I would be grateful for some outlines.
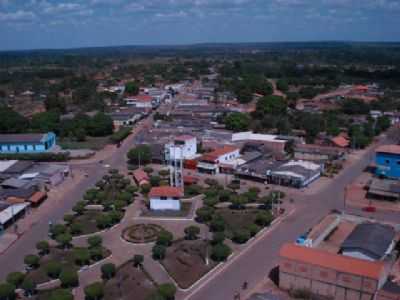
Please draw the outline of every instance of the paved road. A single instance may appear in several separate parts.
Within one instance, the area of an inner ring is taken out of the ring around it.
[[[345,170],[337,177],[333,183],[329,185],[319,193],[315,195],[296,200],[297,206],[296,212],[286,219],[277,227],[264,237],[258,241],[239,257],[226,267],[222,272],[211,278],[204,284],[187,293],[180,293],[178,299],[203,300],[227,300],[234,299],[235,292],[239,291],[244,281],[248,281],[250,290],[265,278],[273,267],[277,265],[277,259],[280,247],[286,242],[295,241],[296,237],[305,232],[313,225],[333,209],[344,210],[344,203],[343,199],[345,186],[353,181],[363,170],[369,163],[373,153],[373,149],[369,149],[360,160]],[[399,214],[373,214],[374,217],[394,220],[399,218]]]

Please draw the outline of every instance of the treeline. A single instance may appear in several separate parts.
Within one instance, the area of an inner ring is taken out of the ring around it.
[[[51,131],[62,137],[67,137],[75,139],[79,141],[84,141],[87,136],[94,136],[94,137],[110,135],[113,131],[113,123],[110,117],[101,112],[97,113],[92,117],[82,113],[77,115],[70,119],[62,120],[60,113],[56,110],[35,114],[30,121],[18,113],[6,107],[0,107],[0,133],[24,133],[28,132],[37,133],[42,133]]]

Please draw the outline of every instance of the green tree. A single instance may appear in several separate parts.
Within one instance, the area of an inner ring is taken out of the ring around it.
[[[211,221],[210,224],[210,230],[213,232],[217,232],[224,231],[225,229],[225,225],[226,225],[224,220],[221,216],[217,215],[215,215]]]
[[[78,202],[74,205],[72,209],[77,215],[81,215],[83,214],[85,210],[86,204],[84,201],[80,201]]]
[[[96,282],[89,285],[84,288],[84,292],[86,299],[91,300],[99,300],[103,298],[104,296],[104,284],[101,282]]]
[[[189,226],[184,229],[185,235],[185,239],[190,240],[195,240],[197,239],[199,234],[200,234],[200,228],[198,226],[192,225],[190,226]]]
[[[60,262],[56,261],[49,261],[44,267],[45,270],[47,275],[51,278],[54,278],[52,279],[58,278],[62,270],[62,266]]]
[[[24,257],[24,262],[28,267],[36,269],[39,265],[40,258],[36,255],[28,255]]]
[[[283,97],[279,96],[275,96],[271,95],[272,96],[267,96],[262,98],[258,100],[257,105],[257,112],[262,114],[265,115],[272,115],[277,116],[281,115],[286,114],[287,110],[287,103],[285,99]]]
[[[284,79],[279,79],[276,84],[277,85],[277,89],[285,93],[289,90],[289,86],[287,81]]]
[[[109,135],[113,133],[113,122],[111,117],[103,113],[98,113],[91,119],[90,124],[89,131],[88,133],[92,136],[98,137],[101,136],[105,136]]]
[[[65,214],[63,218],[64,222],[66,222],[67,224],[71,224],[73,222],[74,218],[75,218],[73,214],[66,214],[66,216]]]
[[[157,245],[156,243],[152,249],[152,255],[153,259],[158,260],[163,260],[165,258],[166,252],[166,247],[162,245]]]
[[[0,300],[12,300],[16,299],[16,295],[15,290],[17,288],[13,285],[9,283],[0,283]]]
[[[88,249],[86,248],[74,248],[73,251],[73,255],[75,263],[80,266],[87,265],[90,263],[90,254]]]
[[[66,249],[66,248],[70,247],[71,241],[72,241],[72,237],[71,234],[67,233],[65,233],[56,236],[56,240],[59,245],[62,249]]]
[[[89,249],[91,259],[95,261],[99,261],[99,260],[103,259],[104,255],[103,250],[101,247],[94,247]]]
[[[249,126],[250,126],[251,120],[248,114],[244,113],[237,112],[233,112],[228,115],[228,116],[224,118],[224,123],[227,129],[237,132],[240,131],[244,131],[248,130]]]
[[[136,254],[135,256],[134,254],[133,261],[133,265],[136,267],[138,267],[142,265],[144,261],[144,257],[145,256]]]
[[[0,106],[0,133],[20,133],[25,132],[28,126],[29,122],[26,118],[21,115],[13,110],[4,106]]]
[[[49,299],[50,300],[74,300],[74,296],[72,295],[71,291],[70,291],[66,289],[58,289],[56,290],[51,292]]]
[[[156,243],[157,245],[161,245],[167,247],[168,247],[172,244],[173,238],[173,234],[170,232],[166,230],[161,230],[158,234]]]
[[[166,300],[174,300],[175,298],[176,290],[177,292],[175,285],[168,283],[164,284],[160,284],[157,289],[158,293]]]
[[[222,231],[218,232],[214,232],[212,237],[211,244],[214,245],[223,243],[225,239],[225,233]]]
[[[29,278],[25,278],[21,285],[21,287],[24,291],[25,296],[29,297],[29,298],[33,296],[36,292],[36,284]]]
[[[65,225],[61,224],[55,224],[50,227],[50,233],[52,237],[53,238],[54,238],[58,236],[67,232],[67,227]]]
[[[36,244],[36,248],[39,252],[39,255],[45,255],[49,253],[50,247],[48,242],[46,241],[40,241]]]
[[[89,244],[89,248],[101,247],[102,245],[102,241],[103,243],[102,237],[98,235],[94,235],[96,236],[90,236],[87,240],[88,246]]]
[[[205,223],[211,221],[214,213],[214,209],[210,207],[202,207],[196,210],[196,220],[201,223]]]
[[[62,271],[61,272],[59,278],[61,282],[61,286],[64,288],[73,288],[78,286],[79,284],[79,280],[78,275],[76,271],[68,270],[64,270]]]
[[[127,153],[127,157],[129,161],[129,163],[137,165],[144,165],[150,163],[152,159],[151,150],[149,146],[147,145],[139,145],[132,149]]]
[[[239,229],[234,232],[232,240],[237,243],[241,244],[245,243],[250,239],[251,235],[249,231],[250,230],[244,229]]]
[[[25,278],[25,276],[23,273],[19,272],[12,272],[7,275],[6,280],[8,283],[18,288],[21,285]]]
[[[213,260],[218,262],[225,261],[229,256],[232,252],[232,251],[229,246],[228,246],[224,244],[220,243],[213,246],[211,252],[211,257]]]
[[[114,277],[116,273],[116,266],[112,263],[105,263],[107,264],[103,264],[101,267],[102,278],[108,280]]]
[[[269,226],[273,219],[273,217],[269,211],[265,211],[263,212],[259,212],[256,216],[255,222],[257,225],[265,227],[265,226]]]
[[[139,87],[136,83],[131,81],[132,82],[127,82],[125,85],[125,92],[128,94],[133,95],[137,95],[139,92]]]
[[[34,114],[31,121],[31,128],[36,132],[58,132],[60,122],[59,117],[59,113],[55,111],[47,111],[49,112],[45,112]]]

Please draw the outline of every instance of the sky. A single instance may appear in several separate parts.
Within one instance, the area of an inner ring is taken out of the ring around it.
[[[310,41],[348,40],[357,41],[400,41],[400,0],[0,0],[0,50],[66,48],[129,45],[168,45],[202,43],[241,42]]]

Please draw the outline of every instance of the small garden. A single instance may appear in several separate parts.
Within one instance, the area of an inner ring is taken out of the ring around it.
[[[127,241],[133,243],[147,243],[154,242],[157,240],[158,234],[164,229],[160,226],[155,224],[136,224],[131,226],[124,229],[122,233],[122,238]]]
[[[56,279],[62,279],[63,272],[71,272],[75,273],[84,266],[90,265],[99,261],[107,257],[112,253],[102,246],[102,240],[100,236],[92,236],[87,239],[88,247],[76,247],[71,245],[72,237],[57,228],[57,235],[54,237],[57,242],[57,246],[51,248],[48,242],[44,241],[37,243],[38,255],[29,255],[25,257],[25,262],[27,271],[26,278],[36,284],[34,285],[44,283]]]
[[[86,191],[82,201],[79,201],[73,208],[73,214],[68,214],[64,216],[64,220],[68,233],[75,236],[90,234],[109,228],[120,222],[124,215],[124,211],[125,207],[133,203],[137,188],[130,184],[130,180],[119,174],[117,170],[110,170],[108,174],[103,177],[100,181],[96,183],[96,187]],[[94,209],[88,209],[88,206],[92,206]]]
[[[38,254],[27,255],[24,259],[26,266],[27,273],[17,272],[13,272],[7,275],[6,282],[0,284],[0,299],[16,299],[16,289],[22,289],[23,293],[26,298],[31,298],[39,300],[48,300],[73,299],[71,290],[79,285],[79,280],[78,271],[83,267],[99,261],[111,254],[108,250],[103,247],[101,237],[97,236],[90,237],[87,241],[88,247],[73,247],[71,244],[71,236],[67,237],[61,234],[57,239],[58,245],[52,248],[47,241],[41,241],[36,244]],[[37,285],[51,281],[52,280],[59,280],[60,286],[55,289],[44,291],[37,291]]]
[[[161,231],[158,236],[156,243],[152,249],[152,255],[153,259],[158,260],[164,267],[170,275],[178,284],[181,288],[188,288],[219,263],[226,260],[232,252],[230,248],[224,243],[225,237],[214,239],[211,241],[199,239],[200,227],[193,225],[185,228],[185,235],[184,239],[174,240],[173,234],[165,230]]]
[[[250,238],[254,236],[264,227],[269,226],[273,220],[273,216],[271,212],[272,203],[284,197],[283,192],[271,192],[268,196],[260,197],[260,190],[255,187],[251,187],[245,192],[240,194],[234,189],[225,189],[214,181],[208,180],[209,187],[204,190],[204,206],[200,208],[196,212],[196,222],[207,224],[212,232],[222,235],[236,243],[241,244],[246,243]],[[251,207],[247,206],[251,203]]]
[[[111,263],[104,264],[101,268],[103,282],[96,282],[84,288],[86,299],[90,300],[101,299],[109,300],[120,299],[124,299],[128,300],[132,299],[139,300],[174,300],[176,292],[176,287],[171,284],[157,284],[146,271],[143,267],[144,256],[140,255],[135,255],[132,260],[130,260],[117,268]]]

